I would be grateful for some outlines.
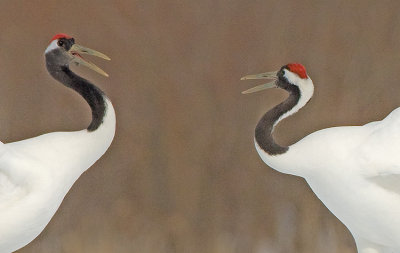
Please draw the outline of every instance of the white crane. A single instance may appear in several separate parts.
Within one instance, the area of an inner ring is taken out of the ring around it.
[[[53,132],[33,138],[6,144],[0,143],[0,253],[7,253],[12,252],[26,245],[39,235],[48,223],[60,205],[64,197],[77,179],[84,172],[104,154],[113,140],[116,122],[114,109],[110,101],[104,93],[93,84],[72,72],[69,67],[70,62],[88,67],[101,74],[107,76],[105,72],[83,58],[81,54],[87,54],[110,60],[107,56],[94,50],[76,44],[73,38],[65,34],[57,34],[52,39],[45,52],[46,65],[49,73],[58,81],[79,93],[88,103],[92,112],[92,120],[87,129],[73,132]]]
[[[396,109],[381,121],[374,122],[361,126],[347,126],[330,128],[317,131],[305,137],[296,143],[288,147],[279,145],[274,141],[272,134],[275,126],[283,119],[295,113],[309,101],[313,94],[314,86],[305,69],[301,64],[294,63],[283,66],[279,71],[246,76],[241,79],[270,79],[274,81],[252,88],[242,93],[249,93],[273,87],[281,88],[289,92],[289,96],[286,100],[265,113],[257,125],[255,131],[255,144],[257,152],[265,163],[279,172],[299,176],[304,178],[318,197],[336,217],[346,225],[354,237],[359,253],[400,253],[400,247],[400,108]]]

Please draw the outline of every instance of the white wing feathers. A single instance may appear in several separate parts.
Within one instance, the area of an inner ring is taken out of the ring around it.
[[[365,142],[360,143],[358,161],[361,165],[360,172],[367,180],[374,183],[380,187],[400,195],[400,110],[396,109],[381,121],[368,124],[362,127],[369,129],[369,133],[365,137]]]

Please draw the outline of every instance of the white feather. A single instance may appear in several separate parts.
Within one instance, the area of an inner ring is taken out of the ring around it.
[[[111,102],[107,99],[107,109],[103,123],[96,131],[90,132],[84,130],[73,132],[55,132],[46,134],[33,138],[7,144],[1,143],[0,148],[0,253],[7,253],[12,252],[24,246],[36,238],[49,222],[61,203],[66,194],[80,175],[84,172],[103,155],[110,145],[113,139],[115,131],[115,113]]]
[[[45,52],[45,54],[55,49],[59,48],[58,44],[57,46],[58,39],[54,40],[53,40],[46,49]]]

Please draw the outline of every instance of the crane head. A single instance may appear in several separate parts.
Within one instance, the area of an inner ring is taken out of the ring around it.
[[[52,59],[52,64],[56,64],[62,66],[69,66],[70,63],[76,63],[74,64],[85,66],[95,71],[104,76],[108,76],[108,74],[94,64],[87,60],[82,57],[82,54],[84,54],[96,56],[106,60],[110,60],[110,58],[104,54],[92,49],[83,46],[75,43],[74,38],[65,34],[61,33],[56,35],[51,39],[50,43],[45,52],[45,55],[51,55]]]
[[[309,79],[307,75],[305,67],[301,64],[297,63],[289,63],[289,64],[282,66],[279,71],[267,72],[259,74],[248,75],[241,78],[241,80],[258,79],[269,79],[273,81],[251,88],[242,92],[242,94],[246,94],[260,91],[265,89],[277,87],[281,88],[285,88],[286,84],[296,85],[300,81]]]

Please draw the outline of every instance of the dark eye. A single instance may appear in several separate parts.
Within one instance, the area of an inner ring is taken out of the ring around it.
[[[57,43],[57,45],[61,47],[62,45],[63,47],[64,42],[61,40],[60,39]]]

